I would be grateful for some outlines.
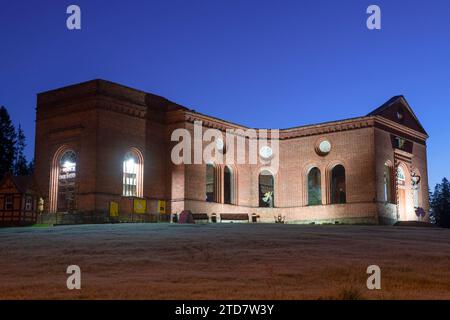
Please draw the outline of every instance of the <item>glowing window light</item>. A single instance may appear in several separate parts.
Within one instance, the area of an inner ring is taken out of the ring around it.
[[[123,196],[137,196],[137,180],[138,166],[139,164],[134,153],[130,152],[125,155],[123,163]]]
[[[130,158],[124,162],[124,171],[127,173],[135,173],[136,165],[135,159],[134,158]]]
[[[63,165],[64,168],[71,168],[76,166],[76,163],[72,162],[67,160],[67,161],[64,162]]]

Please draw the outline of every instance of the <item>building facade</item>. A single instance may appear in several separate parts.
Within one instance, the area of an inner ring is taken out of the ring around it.
[[[15,226],[30,225],[36,223],[37,219],[37,215],[40,208],[40,197],[38,189],[32,176],[16,176],[7,172],[0,182],[0,226]]]
[[[158,96],[103,80],[93,80],[87,82],[41,93],[37,97],[35,161],[35,175],[44,199],[44,210],[49,214],[68,212],[79,214],[109,213],[112,203],[120,214],[132,214],[136,209],[136,198],[145,202],[143,210],[150,215],[159,213],[163,202],[165,214],[178,213],[184,210],[211,215],[230,214],[246,214],[258,217],[257,221],[272,222],[279,218],[288,223],[353,223],[390,224],[400,220],[428,220],[428,188],[426,146],[427,134],[403,96],[394,97],[378,108],[365,116],[343,120],[279,130],[276,140],[278,147],[258,146],[258,156],[264,158],[276,157],[279,163],[276,173],[259,161],[255,163],[217,163],[211,158],[195,164],[173,163],[173,149],[180,143],[172,138],[178,128],[193,134],[192,145],[199,144],[204,148],[211,142],[195,139],[196,124],[201,123],[202,136],[211,128],[224,133],[228,130],[241,131],[247,148],[258,137],[245,134],[250,128],[202,114]],[[227,141],[215,150],[226,154],[232,150]]]

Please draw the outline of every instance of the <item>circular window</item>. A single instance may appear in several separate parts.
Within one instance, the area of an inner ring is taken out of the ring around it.
[[[267,146],[262,146],[259,152],[260,156],[264,159],[270,159],[273,155],[273,151],[271,147]]]
[[[331,143],[327,140],[320,140],[316,147],[316,152],[320,155],[327,155],[331,150]]]

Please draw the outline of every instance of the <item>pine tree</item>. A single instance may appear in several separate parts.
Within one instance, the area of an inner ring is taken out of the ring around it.
[[[436,224],[439,225],[440,223],[440,213],[438,209],[438,206],[440,194],[440,183],[436,184],[433,192],[430,192],[430,199],[429,197],[431,211],[430,216],[431,222]]]
[[[17,132],[16,152],[15,156],[14,169],[14,174],[17,175],[26,175],[29,173],[28,170],[28,164],[26,158],[24,154],[24,150],[26,145],[25,140],[25,136],[23,131],[20,125],[19,126]]]
[[[28,164],[28,174],[31,175],[34,173],[34,166],[35,162],[34,157]]]
[[[440,214],[441,222],[440,220],[440,225],[444,227],[450,228],[450,182],[445,178],[443,178],[441,185],[441,191]]]
[[[2,105],[0,108],[0,180],[6,172],[13,170],[16,151],[15,145],[16,143],[16,132],[6,108]]]
[[[437,224],[443,227],[450,227],[450,182],[444,177],[440,184],[436,184],[434,191],[430,198],[430,209],[431,207],[433,217]]]

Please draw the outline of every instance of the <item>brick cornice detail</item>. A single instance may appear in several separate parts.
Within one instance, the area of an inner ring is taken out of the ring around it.
[[[123,103],[112,102],[108,101],[100,100],[96,103],[97,108],[112,111],[117,112],[128,115],[141,118],[145,118],[146,116],[147,111],[145,107],[138,106],[134,106]]]
[[[358,119],[338,121],[330,123],[307,126],[289,129],[279,129],[280,136],[280,140],[323,134],[364,128],[369,127],[373,127],[375,118],[371,117],[358,118]],[[238,129],[247,130],[252,128],[250,128],[223,121],[203,115],[187,112],[186,111],[184,119],[186,122],[193,123],[196,121],[202,121],[203,126],[224,131],[228,129]],[[263,129],[253,129],[257,131]]]

